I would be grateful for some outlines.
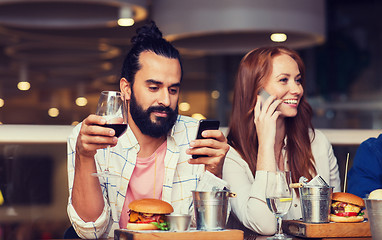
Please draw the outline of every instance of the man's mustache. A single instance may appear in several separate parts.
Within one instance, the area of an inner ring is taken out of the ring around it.
[[[153,106],[151,107],[150,107],[146,110],[148,114],[152,113],[153,112],[164,112],[168,114],[172,113],[175,111],[169,107],[157,106]]]

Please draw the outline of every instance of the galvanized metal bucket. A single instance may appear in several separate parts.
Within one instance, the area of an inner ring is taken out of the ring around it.
[[[234,197],[237,195],[229,191],[213,191],[209,192],[205,191],[192,191],[194,206],[195,217],[196,217],[197,230],[208,231],[224,230],[225,228],[227,218],[228,206],[228,201],[230,197]]]
[[[364,199],[364,200],[366,204],[366,209],[368,213],[368,219],[370,223],[370,227],[373,240],[378,240],[382,239],[382,227],[381,229],[382,223],[382,200],[380,199]]]
[[[304,186],[299,189],[301,206],[303,222],[308,223],[326,223],[330,222],[331,198],[333,191],[334,187],[318,186]]]

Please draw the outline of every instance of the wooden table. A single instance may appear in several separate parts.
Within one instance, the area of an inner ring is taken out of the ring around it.
[[[291,236],[293,240],[303,240],[301,239],[310,240],[369,240],[373,239],[371,237],[353,238],[303,238],[295,237]],[[244,236],[244,240],[266,240],[268,236]],[[114,240],[114,238],[109,238],[107,239],[97,239],[100,240]],[[206,240],[202,238],[202,239],[199,238],[198,240]],[[55,239],[58,240],[64,240],[62,239]],[[76,239],[71,239],[74,240],[78,240]],[[221,240],[219,239],[214,239],[217,240]]]
[[[283,231],[288,234],[306,239],[362,239],[371,239],[370,225],[367,221],[355,223],[323,223],[317,224],[305,223],[301,221],[293,220],[284,220],[283,223]]]
[[[240,230],[234,229],[228,229],[224,231],[208,232],[191,232],[183,233],[166,232],[158,233],[158,232],[153,235],[149,233],[128,234],[123,230],[119,232],[124,234],[122,237],[116,235],[114,239],[123,240],[150,240],[154,239],[159,240],[165,240],[169,239],[174,240],[186,240],[190,239],[205,240],[243,240],[266,240],[268,236],[264,236],[252,234],[249,234],[249,232],[244,232]],[[311,238],[306,238],[293,236],[289,236],[294,240],[299,240],[303,239],[308,240],[371,240],[371,237],[333,237]],[[113,237],[108,239],[102,239],[105,240],[113,240]]]
[[[220,231],[202,231],[192,230],[185,232],[180,232],[158,231],[132,231],[117,229],[114,233],[114,240],[151,240],[155,239],[158,240],[196,240],[194,239],[203,240],[243,240],[244,238],[243,231],[235,229],[228,229]]]
[[[299,240],[303,239],[308,240],[370,240],[373,238],[369,237],[365,237],[355,238],[351,237],[345,238],[303,238],[291,236],[293,240]],[[246,240],[250,240],[254,239],[259,240],[266,240],[268,236],[258,236],[255,238],[243,238]]]

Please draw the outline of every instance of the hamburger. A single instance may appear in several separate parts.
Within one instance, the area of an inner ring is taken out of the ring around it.
[[[162,230],[166,230],[166,214],[170,214],[174,211],[172,206],[168,203],[164,201],[157,199],[142,199],[138,200],[134,200],[128,205],[129,209],[129,221],[126,227],[129,230],[156,230],[160,229]]]
[[[363,214],[362,210],[365,206],[363,199],[353,194],[340,192],[332,193],[332,200],[331,209],[330,220],[334,222],[360,222],[364,220]]]

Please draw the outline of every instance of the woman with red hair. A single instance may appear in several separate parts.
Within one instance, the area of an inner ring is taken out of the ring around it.
[[[237,193],[237,198],[231,199],[232,211],[237,218],[245,227],[259,234],[268,235],[273,234],[276,230],[276,218],[267,207],[265,195],[266,171],[291,171],[292,182],[298,182],[302,175],[310,180],[318,174],[331,186],[334,186],[334,191],[340,191],[340,181],[337,162],[330,143],[320,131],[314,129],[311,122],[312,109],[304,97],[305,68],[302,60],[296,52],[286,47],[274,46],[255,49],[245,55],[240,64],[236,79],[231,117],[227,140],[232,147],[227,156],[224,164],[223,179],[229,183],[232,191]],[[293,201],[290,209],[283,219],[298,219],[302,217],[298,191],[293,191]],[[269,93],[270,97],[265,99],[258,95],[263,91]]]

